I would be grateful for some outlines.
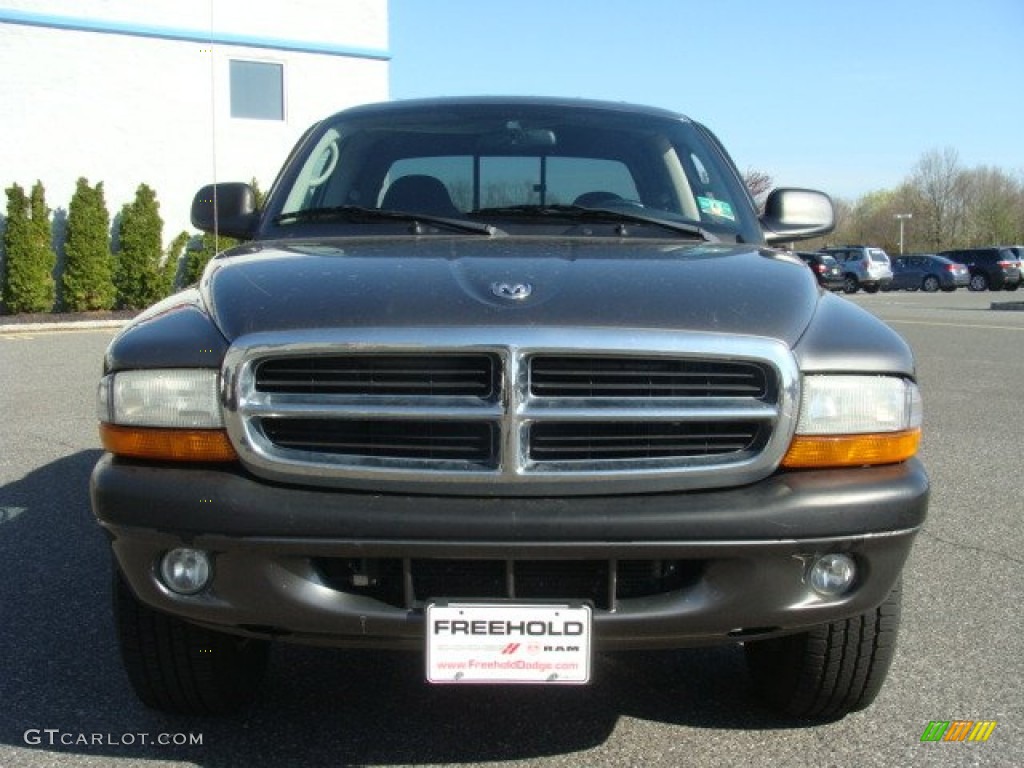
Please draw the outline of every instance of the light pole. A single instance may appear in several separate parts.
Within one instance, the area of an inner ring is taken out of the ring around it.
[[[900,255],[903,255],[904,249],[904,220],[913,218],[911,213],[894,214],[894,216],[899,222],[900,229],[899,240],[899,251]]]

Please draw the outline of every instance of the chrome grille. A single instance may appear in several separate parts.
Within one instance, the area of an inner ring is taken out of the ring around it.
[[[231,346],[223,368],[225,419],[230,437],[244,463],[255,473],[270,479],[371,490],[474,495],[520,495],[622,493],[733,486],[761,479],[775,469],[791,439],[800,384],[793,354],[781,343],[761,338],[639,331],[621,335],[601,330],[513,328],[441,328],[416,330],[371,329],[242,337]]]

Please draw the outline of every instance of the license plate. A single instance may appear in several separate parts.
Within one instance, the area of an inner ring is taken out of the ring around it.
[[[428,683],[448,684],[583,684],[589,682],[591,662],[592,609],[589,605],[507,602],[477,603],[435,601],[426,605],[426,665]]]

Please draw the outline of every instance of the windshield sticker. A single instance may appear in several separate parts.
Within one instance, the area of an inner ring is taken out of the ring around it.
[[[711,198],[697,196],[697,199],[702,213],[730,220],[735,222],[735,217],[732,206],[729,203]]]

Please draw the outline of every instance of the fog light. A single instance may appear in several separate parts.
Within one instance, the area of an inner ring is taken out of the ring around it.
[[[810,569],[809,580],[812,588],[821,595],[830,597],[839,595],[848,590],[853,583],[856,576],[856,567],[852,558],[843,554],[828,554],[816,560]]]
[[[177,548],[166,553],[161,560],[160,570],[163,582],[170,589],[178,594],[189,595],[197,593],[206,587],[209,581],[211,573],[211,567],[209,557],[204,551],[187,548]]]

